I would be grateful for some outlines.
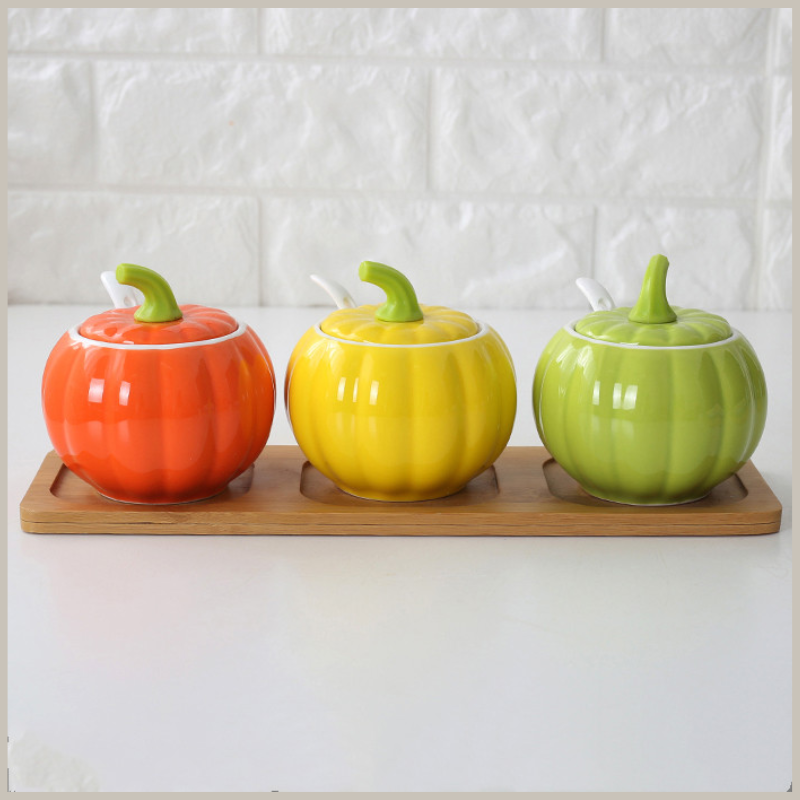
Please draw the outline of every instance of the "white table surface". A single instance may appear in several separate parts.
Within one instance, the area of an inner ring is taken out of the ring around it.
[[[362,790],[787,791],[791,780],[791,314],[726,312],[727,318],[751,340],[763,363],[770,395],[765,434],[753,460],[784,506],[782,530],[773,535],[718,538],[183,537],[25,534],[19,527],[19,503],[50,446],[39,405],[40,378],[47,355],[62,332],[101,308],[70,306],[14,306],[9,310],[9,721],[12,790],[179,791]],[[517,369],[520,403],[511,445],[538,444],[529,398],[537,355],[558,327],[583,312],[487,311],[474,314],[496,327],[510,345]],[[326,309],[230,309],[262,335],[281,377],[294,342]],[[269,445],[294,443],[286,418],[279,405]]]

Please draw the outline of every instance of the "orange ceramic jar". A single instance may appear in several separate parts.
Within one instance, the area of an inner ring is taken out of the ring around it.
[[[43,412],[51,442],[66,466],[110,499],[137,503],[177,503],[202,499],[218,493],[253,463],[265,445],[270,431],[275,408],[275,379],[272,363],[262,342],[252,330],[223,311],[196,305],[177,306],[168,284],[155,272],[131,265],[119,265],[118,282],[138,287],[146,298],[140,309],[118,308],[95,316],[64,334],[54,348],[45,367],[42,390]]]

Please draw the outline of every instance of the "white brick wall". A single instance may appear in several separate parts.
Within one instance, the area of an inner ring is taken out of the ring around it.
[[[363,259],[384,260],[411,275],[422,301],[464,307],[583,308],[573,278],[594,274],[620,302],[634,300],[643,269],[652,253],[664,251],[672,261],[670,284],[673,302],[717,309],[791,307],[791,53],[791,9],[35,9],[8,10],[9,302],[106,302],[97,274],[123,260],[146,264],[167,274],[180,301],[223,305],[317,305],[327,301],[306,275],[317,271],[344,282],[359,299],[375,299],[356,279],[357,264]]]

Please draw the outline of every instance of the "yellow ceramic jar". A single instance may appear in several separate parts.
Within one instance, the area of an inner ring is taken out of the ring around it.
[[[388,293],[386,304],[338,310],[321,323],[308,330],[295,347],[287,369],[285,387],[286,406],[293,432],[308,461],[342,490],[358,497],[388,501],[420,501],[454,494],[494,462],[508,443],[516,412],[516,383],[512,361],[506,345],[494,330],[463,313],[441,307],[419,306],[412,286],[402,274],[384,265],[363,261],[359,271],[361,279],[376,284]]]

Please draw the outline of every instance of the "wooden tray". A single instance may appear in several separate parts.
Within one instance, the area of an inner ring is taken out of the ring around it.
[[[20,506],[22,530],[33,533],[183,534],[247,534],[519,536],[550,535],[633,536],[730,535],[770,533],[780,530],[781,505],[751,462],[701,500],[686,505],[648,508],[621,505],[592,498],[551,458],[544,447],[508,447],[495,464],[457,494],[444,499],[412,503],[388,503],[357,499],[340,491],[308,463],[297,446],[268,446],[251,469],[235,480],[223,493],[207,500],[181,505],[153,506],[124,504],[106,499],[67,469],[54,451],[47,455]]]

